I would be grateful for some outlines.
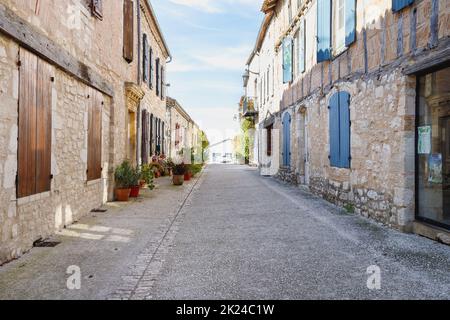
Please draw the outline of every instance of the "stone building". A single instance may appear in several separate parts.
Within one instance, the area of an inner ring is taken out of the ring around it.
[[[16,0],[2,0],[0,6],[0,258],[0,264],[18,257],[31,248],[35,241],[46,238],[112,198],[114,185],[113,180],[114,168],[126,158],[139,159],[139,122],[134,112],[153,109],[158,118],[163,119],[164,89],[158,98],[142,86],[143,60],[141,41],[145,32],[160,61],[162,78],[159,88],[164,88],[164,66],[169,53],[148,0],[126,0],[114,1],[74,0],[69,3],[62,1]]]
[[[170,150],[169,157],[173,159],[181,159],[186,163],[191,163],[193,158],[195,163],[202,163],[202,132],[199,127],[191,117],[179,103],[176,99],[167,97],[167,113],[169,114],[170,122]]]
[[[265,17],[247,67],[258,76],[246,84],[247,90],[255,86],[258,105],[256,117],[259,129],[259,164],[262,175],[273,175],[290,182],[308,187],[311,191],[340,206],[406,232],[415,231],[435,238],[450,227],[450,188],[449,115],[450,7],[446,1],[432,0],[387,0],[365,1],[323,0],[265,0],[262,7]]]
[[[136,110],[129,110],[129,116],[128,118],[131,128],[135,123],[138,129],[129,131],[130,146],[140,146],[130,150],[129,158],[133,160],[133,155],[136,154],[137,164],[147,163],[151,161],[152,156],[159,155],[166,155],[169,151],[170,140],[169,139],[169,129],[170,125],[166,108],[166,63],[171,61],[172,57],[160,28],[154,12],[149,1],[141,1],[139,19],[140,23],[139,34],[140,32],[141,70],[140,85],[137,89],[142,93],[142,99]],[[132,132],[138,133],[133,137]]]

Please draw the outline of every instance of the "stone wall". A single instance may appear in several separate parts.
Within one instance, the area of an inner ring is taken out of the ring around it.
[[[17,64],[19,45],[0,35],[0,95],[2,103],[0,118],[0,135],[3,140],[0,146],[0,181],[2,182],[0,190],[0,263],[16,258],[32,247],[33,242],[41,238],[45,238],[75,221],[91,210],[102,205],[108,198],[108,177],[110,158],[110,141],[111,99],[103,95],[104,103],[102,113],[102,179],[88,182],[86,174],[87,164],[88,101],[87,94],[88,87],[59,69],[53,68],[55,79],[52,90],[52,158],[51,171],[53,175],[50,191],[23,198],[17,199],[15,181],[17,170],[17,146],[18,132],[17,128],[18,110],[19,74]]]

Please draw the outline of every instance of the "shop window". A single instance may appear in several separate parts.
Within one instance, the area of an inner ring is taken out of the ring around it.
[[[416,177],[417,199],[416,214],[418,219],[450,229],[450,88],[449,82],[450,76],[450,67],[419,77],[419,84],[417,114],[416,169]]]

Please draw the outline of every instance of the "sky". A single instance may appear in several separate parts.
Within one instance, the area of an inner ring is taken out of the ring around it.
[[[167,91],[169,96],[176,99],[207,134],[211,143],[231,138],[238,132],[239,124],[233,117],[238,114],[238,105],[240,98],[243,94],[242,75],[244,71],[246,62],[254,46],[263,15],[260,11],[262,0],[151,0],[153,6],[166,41],[173,57],[173,61],[167,65],[167,82],[171,84]]]

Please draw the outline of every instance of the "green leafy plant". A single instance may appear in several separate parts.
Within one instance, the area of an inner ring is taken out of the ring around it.
[[[136,174],[135,170],[128,161],[125,161],[115,169],[115,181],[118,188],[122,188],[126,189],[136,185]]]
[[[155,186],[154,187],[153,181],[154,183],[154,174],[149,164],[143,164],[141,168],[140,177],[143,181],[144,180],[150,190],[153,190]]]
[[[355,212],[355,207],[351,204],[349,203],[345,205],[344,208],[347,212],[347,213],[352,214],[356,213]]]
[[[201,172],[203,167],[201,164],[190,164],[189,166],[189,170],[192,174],[194,176]]]

